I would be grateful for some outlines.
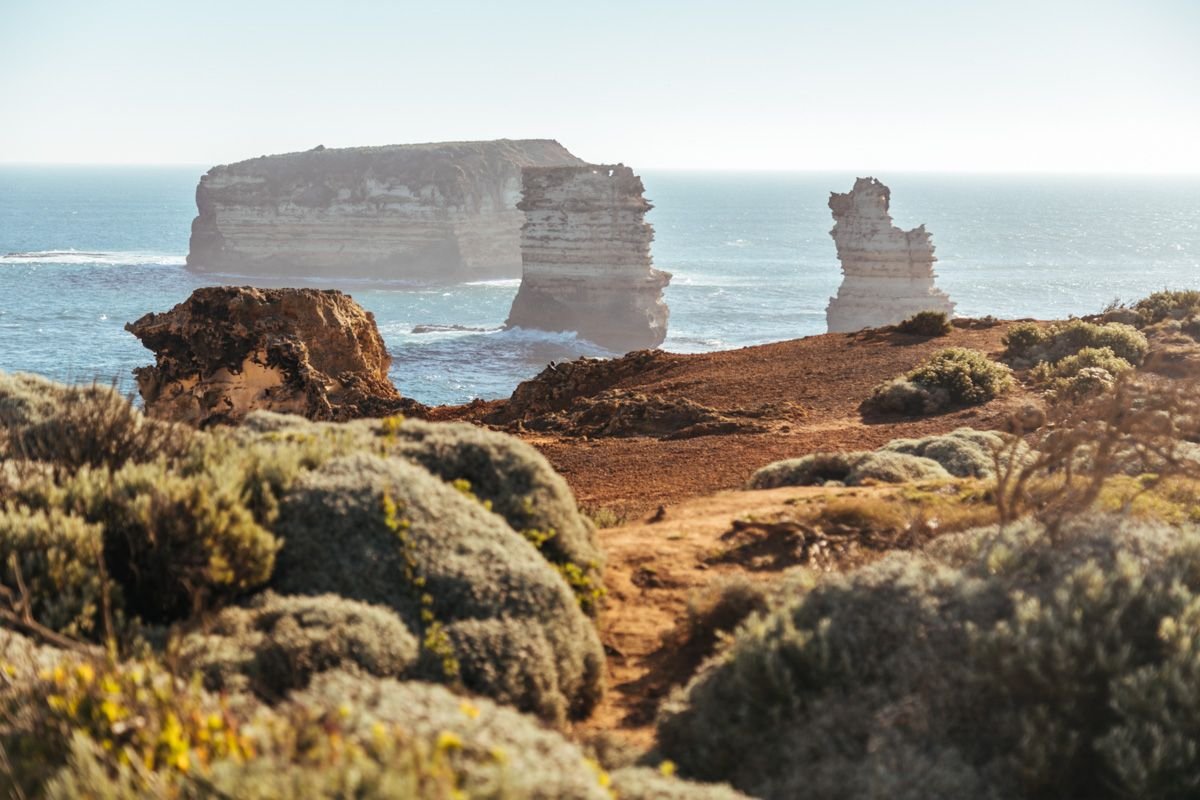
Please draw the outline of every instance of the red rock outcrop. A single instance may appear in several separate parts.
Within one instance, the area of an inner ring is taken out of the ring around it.
[[[156,365],[134,370],[147,413],[153,416],[203,426],[218,423],[235,423],[255,409],[299,414],[315,420],[340,420],[388,415],[415,403],[403,399],[388,378],[390,359],[372,315],[340,291],[304,289],[262,289],[247,287],[214,287],[198,289],[183,303],[166,312],[148,314],[125,327],[156,355]]]

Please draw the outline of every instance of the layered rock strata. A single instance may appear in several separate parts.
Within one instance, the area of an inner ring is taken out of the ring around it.
[[[341,420],[394,413],[407,405],[388,378],[390,359],[372,315],[341,291],[304,289],[259,289],[247,287],[210,287],[195,290],[188,300],[166,312],[148,314],[125,327],[156,355],[156,364],[133,371],[148,415],[203,426],[218,423],[237,423],[254,409],[299,414],[315,420]]]
[[[268,156],[213,168],[202,177],[196,192],[198,214],[193,223],[187,266],[195,272],[221,272],[256,277],[302,277],[395,280],[467,280],[520,275],[520,228],[525,217],[515,207],[520,196],[522,167],[583,164],[554,140],[499,140],[336,149],[317,148],[307,152]]]
[[[521,238],[523,277],[507,321],[508,326],[555,331],[577,331],[580,336],[615,352],[660,346],[666,335],[668,310],[661,293],[672,275],[652,267],[650,248],[654,228],[643,219],[652,206],[644,197],[643,181],[630,168],[620,164],[559,167],[528,167],[523,170],[523,196],[518,206],[526,215]]]
[[[827,309],[828,332],[848,332],[898,323],[918,312],[929,310],[953,314],[954,306],[948,295],[935,287],[934,247],[924,225],[906,232],[895,226],[889,213],[890,189],[875,178],[858,178],[849,193],[831,193],[829,203],[835,222],[831,235],[835,242],[844,277],[836,297],[832,298]]]

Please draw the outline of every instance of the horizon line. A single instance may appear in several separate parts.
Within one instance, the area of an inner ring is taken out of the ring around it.
[[[1200,170],[1122,170],[1050,169],[1022,168],[1016,169],[962,168],[848,167],[784,167],[780,168],[740,166],[640,166],[626,164],[638,171],[707,173],[817,174],[849,173],[860,174],[874,173],[948,175],[1078,177],[1200,177]],[[191,162],[63,161],[0,161],[0,168],[12,167],[147,168],[184,168],[206,170],[239,162]]]

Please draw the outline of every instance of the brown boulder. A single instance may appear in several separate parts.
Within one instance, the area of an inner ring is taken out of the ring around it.
[[[249,411],[262,410],[300,414],[311,419],[338,421],[361,417],[386,416],[414,403],[404,400],[388,378],[390,359],[372,315],[341,291],[305,289],[261,289],[249,287],[211,287],[198,289],[183,303],[166,312],[148,314],[125,327],[156,355],[156,365],[133,370],[147,411],[152,416],[199,425],[239,422]]]

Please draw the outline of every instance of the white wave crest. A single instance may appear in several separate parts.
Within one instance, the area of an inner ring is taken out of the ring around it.
[[[136,251],[118,251],[112,252],[82,251],[74,249],[12,252],[0,256],[0,264],[94,265],[107,266],[159,265],[164,266],[183,266],[186,261],[186,256]]]

